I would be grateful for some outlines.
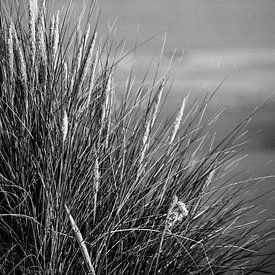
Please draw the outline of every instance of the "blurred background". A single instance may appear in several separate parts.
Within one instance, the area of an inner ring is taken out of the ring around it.
[[[178,109],[182,99],[190,90],[191,96],[202,95],[207,91],[211,91],[227,76],[225,81],[209,107],[209,113],[226,108],[218,123],[215,124],[215,130],[219,137],[226,135],[230,129],[248,115],[262,101],[270,95],[270,104],[256,115],[248,127],[248,137],[251,141],[245,152],[249,155],[242,161],[238,168],[243,171],[249,170],[254,177],[267,176],[275,174],[275,107],[273,94],[275,90],[275,0],[269,0],[168,0],[100,0],[99,4],[102,10],[99,26],[100,36],[106,36],[109,28],[115,21],[117,41],[124,39],[127,44],[126,49],[131,50],[137,41],[141,42],[151,37],[156,36],[151,40],[139,47],[135,60],[137,83],[146,71],[152,57],[158,57],[161,51],[162,43],[166,32],[167,37],[160,71],[164,72],[174,51],[176,56],[180,56],[184,50],[182,61],[174,67],[173,71],[175,78],[171,93],[167,100],[165,115],[172,114]],[[274,180],[270,178],[260,184],[260,192],[270,191],[269,199],[263,200],[263,204],[268,208],[267,214],[275,214],[273,193]],[[134,56],[129,55],[120,65],[115,81],[120,82],[128,76]],[[76,19],[82,7],[80,1],[73,0]],[[56,0],[55,4],[60,10],[66,1]]]
[[[247,170],[255,177],[266,176],[275,174],[275,107],[273,94],[275,89],[275,0],[213,0],[209,1],[201,0],[101,0],[102,9],[100,30],[103,34],[107,32],[108,24],[112,25],[115,19],[117,28],[116,36],[126,41],[129,49],[134,46],[136,41],[141,42],[151,37],[156,36],[138,49],[135,60],[137,76],[141,78],[146,70],[153,56],[157,57],[160,53],[164,34],[168,33],[164,50],[163,67],[164,71],[174,51],[180,56],[184,50],[182,61],[173,68],[175,78],[171,93],[167,99],[165,114],[174,113],[179,107],[182,98],[191,90],[191,95],[195,96],[213,90],[228,75],[225,81],[209,107],[208,113],[224,108],[225,110],[219,121],[215,125],[218,136],[224,136],[235,125],[248,115],[265,98],[270,96],[270,104],[257,114],[248,127],[248,137],[251,141],[246,149],[247,156],[241,163],[238,168],[243,171]],[[269,199],[262,202],[268,208],[267,215],[275,215],[273,192],[275,180],[271,178],[262,182],[259,186],[261,188],[260,192],[271,191]],[[120,69],[122,78],[130,71],[131,61],[123,63]]]

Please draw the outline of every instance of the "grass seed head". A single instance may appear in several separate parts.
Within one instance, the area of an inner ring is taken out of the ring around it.
[[[168,214],[166,222],[167,227],[170,231],[173,228],[176,223],[181,222],[184,218],[188,216],[189,213],[186,206],[182,201],[178,200],[177,196],[174,196],[172,204],[168,212]]]
[[[48,0],[41,0],[40,5],[40,11],[44,19],[45,17],[46,19],[46,1]]]
[[[55,64],[57,56],[59,41],[59,10],[55,16],[54,16],[53,20],[52,35],[51,39],[52,39],[51,43],[52,47],[52,54],[51,58],[53,67],[55,67]]]
[[[85,30],[84,41],[84,48],[86,48],[88,40],[90,33],[90,31],[91,27],[89,23],[87,26],[86,32]]]
[[[66,91],[68,83],[68,66],[66,61],[64,61],[62,65],[62,75],[63,87],[65,90]]]
[[[94,223],[96,218],[97,201],[97,197],[99,189],[100,179],[99,163],[98,160],[97,156],[96,156],[93,169],[93,176],[94,174],[93,184],[94,202],[93,217]]]
[[[88,46],[88,47],[85,58],[84,68],[82,73],[80,82],[79,87],[82,87],[84,81],[91,67],[94,50],[96,41],[97,33],[95,33],[94,36],[90,42]],[[86,41],[85,38],[83,42],[85,45]]]
[[[205,187],[208,187],[211,183],[214,177],[216,170],[215,169],[211,171],[208,176],[205,183]]]
[[[164,77],[161,81],[161,82],[158,88],[157,93],[154,100],[153,105],[152,118],[151,122],[151,126],[152,128],[154,124],[157,116],[157,114],[159,107],[162,95],[165,82],[165,78]]]
[[[38,15],[38,9],[37,0],[29,0],[28,4],[28,8],[29,22],[28,20],[29,26],[29,33],[30,49],[30,53],[32,64],[34,64],[36,51],[36,23]]]
[[[18,62],[19,71],[19,75],[24,85],[26,85],[27,81],[27,69],[24,55],[22,46],[21,45],[19,41],[17,33],[13,24],[13,33],[15,41],[15,46],[18,53],[19,63]]]
[[[0,0],[0,154],[1,207],[0,219],[0,254],[4,255],[0,265],[0,274],[40,274],[48,270],[53,274],[74,274],[85,273],[83,266],[86,262],[86,273],[95,273],[92,263],[95,263],[97,274],[137,274],[144,273],[175,274],[184,273],[222,274],[241,271],[251,273],[266,269],[266,247],[274,238],[274,229],[260,219],[262,208],[252,206],[253,197],[247,196],[247,180],[239,182],[239,176],[233,177],[228,172],[228,161],[236,156],[235,145],[241,128],[234,130],[216,147],[213,139],[210,146],[197,130],[197,120],[204,125],[203,115],[205,108],[194,105],[183,119],[185,99],[173,122],[162,123],[157,121],[164,79],[156,84],[157,70],[150,87],[154,86],[155,98],[144,106],[142,101],[150,72],[136,86],[134,68],[130,70],[127,85],[118,85],[121,90],[117,100],[122,102],[115,107],[111,67],[118,67],[122,56],[119,46],[109,35],[104,42],[94,45],[92,39],[88,39],[89,27],[83,37],[80,29],[70,28],[70,22],[65,14],[61,25],[55,15],[48,30],[43,10],[37,17],[36,8],[29,7],[29,17],[21,20],[20,9],[12,9],[7,13]],[[45,45],[47,58],[45,69],[50,74],[43,83],[42,59]],[[205,192],[205,187],[214,181],[215,171],[221,173],[215,179],[216,186],[209,192]],[[30,17],[30,34],[26,34],[23,22]],[[13,80],[10,81],[11,61],[8,51],[13,55]],[[102,104],[105,104],[104,122],[100,126]],[[8,99],[13,91],[17,94],[11,105]],[[9,24],[10,16],[16,19],[16,28]],[[174,153],[170,153],[165,144],[170,142]],[[35,41],[36,54],[32,49],[31,36]],[[76,214],[72,215],[67,207],[61,207],[67,204]],[[154,128],[159,135],[153,142]],[[206,122],[204,131],[211,130]],[[13,41],[13,47],[8,48],[9,41]],[[99,135],[99,126],[104,127]],[[174,144],[176,137],[181,141]],[[260,261],[254,261],[259,254]],[[203,98],[202,107],[207,103]],[[171,199],[171,194],[179,194]],[[55,58],[52,64],[51,55]]]
[[[63,143],[64,145],[68,132],[68,124],[69,126],[68,116],[66,111],[64,111],[63,116],[62,127]]]
[[[67,206],[65,204],[65,209],[69,218],[70,223],[73,231],[75,235],[75,237],[80,248],[81,252],[83,256],[84,261],[88,268],[89,272],[89,274],[96,275],[94,267],[92,264],[90,256],[88,252],[88,250],[82,235],[80,230],[76,223]]]
[[[181,107],[174,121],[171,132],[169,139],[169,144],[171,145],[173,142],[175,138],[181,123],[185,107],[186,103],[186,99],[185,97],[182,103]]]
[[[43,65],[46,66],[47,64],[47,51],[45,35],[46,31],[45,28],[45,24],[43,12],[41,11],[39,14],[37,26],[37,51],[40,56],[42,60]]]
[[[14,58],[13,45],[13,41],[14,33],[13,35],[14,27],[14,26],[12,22],[10,22],[8,32],[7,44],[8,54],[8,63],[9,71],[11,80],[11,82],[13,78],[14,62]]]

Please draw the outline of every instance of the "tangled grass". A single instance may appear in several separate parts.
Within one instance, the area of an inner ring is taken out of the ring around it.
[[[266,249],[275,235],[270,227],[264,227],[268,222],[255,217],[256,198],[242,196],[247,192],[250,180],[236,177],[226,177],[227,166],[236,159],[241,150],[242,144],[240,137],[250,117],[240,124],[218,143],[206,132],[211,121],[203,122],[202,118],[212,95],[208,95],[200,102],[189,103],[186,97],[176,115],[165,122],[158,120],[162,94],[167,91],[168,74],[154,79],[149,87],[145,79],[136,86],[133,82],[134,76],[130,71],[122,101],[117,102],[113,79],[121,57],[109,36],[104,43],[97,42],[96,23],[94,28],[86,21],[83,35],[78,21],[70,32],[69,24],[70,4],[64,14],[50,14],[46,1],[29,0],[27,14],[19,8],[19,2],[15,1],[15,8],[1,3],[0,20],[0,174],[0,274],[226,274],[250,274],[265,270],[272,265],[272,253]],[[88,18],[94,18],[95,3],[91,1]],[[23,18],[29,23],[25,27]]]

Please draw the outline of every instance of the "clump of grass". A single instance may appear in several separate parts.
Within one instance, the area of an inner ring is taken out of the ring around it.
[[[84,35],[80,32],[79,22],[69,31],[70,6],[64,15],[57,13],[51,16],[46,9],[46,1],[29,0],[27,17],[19,8],[9,10],[1,1],[0,32],[0,187],[0,270],[2,274],[126,274],[220,274],[228,272],[246,274],[262,271],[272,265],[272,253],[268,253],[266,249],[274,235],[272,229],[263,227],[267,222],[255,218],[254,198],[241,196],[248,191],[250,179],[226,178],[226,166],[235,159],[241,147],[240,136],[250,117],[241,123],[216,145],[207,132],[208,122],[203,123],[202,118],[211,95],[205,97],[201,103],[188,103],[185,98],[179,111],[171,120],[159,122],[158,117],[162,94],[167,92],[168,74],[154,79],[151,86],[146,85],[146,78],[137,86],[133,85],[133,73],[129,74],[123,98],[115,107],[115,89],[113,80],[120,57],[118,49],[113,50],[113,42],[111,37],[101,44],[97,41],[96,23],[94,29],[86,22]],[[92,18],[95,4],[92,0],[87,18]],[[27,28],[21,22],[21,17],[28,18]]]

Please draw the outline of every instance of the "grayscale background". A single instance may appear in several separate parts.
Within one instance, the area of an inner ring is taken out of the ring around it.
[[[202,95],[207,91],[212,91],[225,77],[229,75],[210,105],[207,112],[212,113],[218,109],[225,108],[223,115],[212,130],[216,131],[218,137],[222,137],[235,125],[248,115],[261,101],[270,96],[270,104],[256,115],[248,128],[247,138],[251,140],[244,153],[248,155],[237,168],[242,171],[248,170],[253,177],[268,176],[275,174],[275,106],[274,102],[275,80],[275,0],[269,0],[105,0],[100,0],[99,4],[102,10],[99,28],[99,36],[106,36],[108,32],[108,25],[112,25],[116,21],[116,36],[117,41],[124,39],[128,50],[134,47],[136,41],[141,42],[151,37],[157,36],[138,49],[135,61],[137,81],[142,77],[153,56],[157,58],[160,53],[164,34],[168,33],[166,43],[161,71],[165,69],[175,48],[178,56],[184,50],[182,62],[173,68],[175,79],[172,91],[168,98],[164,115],[173,114],[179,106],[184,95],[191,89],[191,96]],[[274,219],[274,179],[270,178],[259,184],[259,193],[271,190],[269,199],[263,200],[263,204],[267,207],[267,214],[272,214]],[[117,83],[125,80],[130,70],[133,56],[129,56],[120,66],[116,79]],[[76,19],[80,11],[82,1],[74,0],[74,15]],[[60,10],[66,1],[55,0],[55,8]]]

